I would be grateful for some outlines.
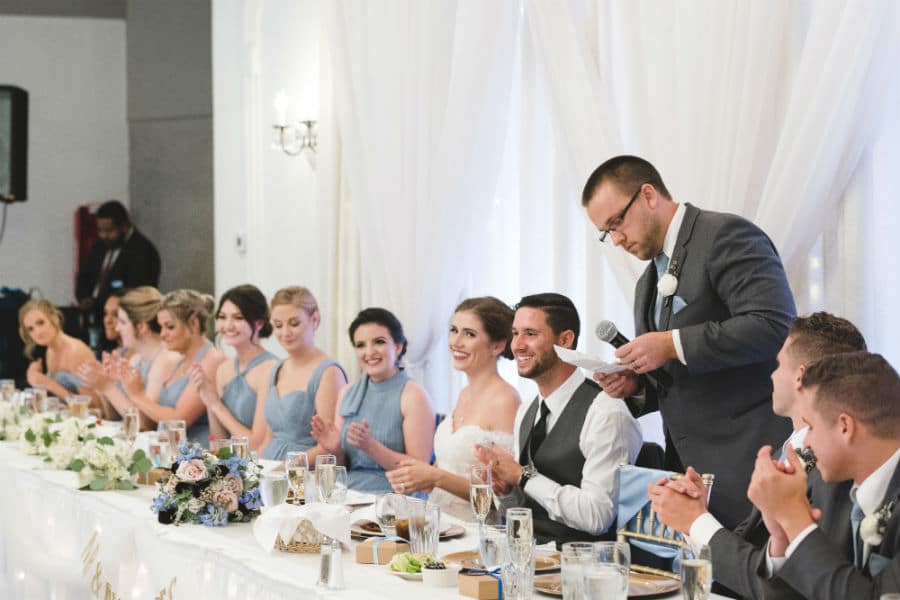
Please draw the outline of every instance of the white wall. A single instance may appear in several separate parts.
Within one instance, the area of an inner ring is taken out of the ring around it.
[[[121,20],[95,19],[15,17],[3,16],[0,20],[0,82],[19,86],[29,91],[29,152],[28,201],[9,206],[5,237],[0,247],[0,284],[25,288],[39,287],[47,298],[59,305],[73,301],[75,262],[74,235],[74,211],[78,205],[113,198],[128,202],[128,133],[126,115],[125,22]]]
[[[250,0],[240,3],[214,2],[212,20],[213,42],[213,75],[216,295],[237,284],[254,283],[268,296],[286,285],[305,285],[322,301],[328,281],[321,268],[322,241],[318,215],[316,172],[303,157],[290,157],[271,147],[272,126],[275,120],[273,101],[277,91],[284,90],[292,100],[287,112],[290,120],[317,119],[319,90],[319,26],[317,4],[314,0]],[[318,343],[326,352],[332,352],[331,341],[320,336]],[[245,252],[239,250],[235,241],[239,235],[246,241]],[[277,344],[266,344],[277,352]]]

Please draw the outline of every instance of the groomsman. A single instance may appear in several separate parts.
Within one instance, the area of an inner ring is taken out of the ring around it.
[[[538,397],[519,408],[514,427],[515,456],[498,447],[475,447],[478,460],[492,467],[494,488],[504,507],[524,506],[532,509],[537,543],[614,539],[617,502],[617,467],[624,462],[634,462],[642,444],[640,428],[623,401],[606,395],[595,382],[585,377],[577,367],[560,361],[553,344],[572,349],[577,345],[580,323],[576,308],[569,298],[554,292],[522,297],[514,317],[511,346],[520,376],[532,379],[538,386]]]
[[[842,524],[849,535],[851,552],[833,543],[816,522],[820,516],[806,497],[807,477],[798,457],[789,453],[790,468],[771,460],[768,446],[760,450],[748,492],[751,501],[760,509],[771,535],[764,567],[768,575],[775,575],[806,597],[826,600],[876,598],[882,593],[900,591],[900,465],[900,376],[881,355],[860,352],[827,357],[805,370],[800,401],[802,418],[809,426],[805,444],[816,453],[818,469],[826,482],[852,480],[850,517]],[[821,519],[827,518],[823,508]]]
[[[754,507],[745,520],[732,531],[725,528],[707,511],[705,491],[700,478],[694,469],[689,469],[688,478],[676,481],[664,480],[650,486],[649,493],[660,520],[670,527],[689,534],[690,543],[710,545],[716,581],[744,597],[763,597],[762,581],[755,571],[769,536],[760,512]],[[772,403],[775,414],[790,418],[794,428],[792,435],[775,454],[784,461],[787,453],[803,448],[807,427],[802,418],[798,399],[803,374],[809,366],[827,355],[866,350],[865,339],[857,328],[847,320],[822,311],[806,317],[799,317],[792,323],[786,340],[777,357],[778,366],[771,376],[773,387]],[[820,524],[830,536],[843,530],[841,515],[849,515],[848,483],[830,484],[822,482],[817,472],[810,470],[809,481],[812,502],[819,507],[829,506],[826,517]],[[836,528],[835,517],[841,523]]]

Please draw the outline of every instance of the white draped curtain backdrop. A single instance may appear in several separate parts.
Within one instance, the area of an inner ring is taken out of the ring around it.
[[[601,248],[581,213],[580,190],[589,173],[606,158],[623,153],[639,154],[657,165],[677,201],[744,215],[768,232],[783,256],[801,312],[822,307],[859,323],[874,349],[900,359],[889,335],[876,333],[893,314],[871,270],[889,245],[897,210],[885,199],[898,153],[898,142],[881,134],[885,121],[896,125],[900,14],[894,1],[798,2],[558,0],[426,2],[383,1],[324,4],[333,106],[330,125],[336,132],[321,173],[334,206],[345,207],[335,225],[344,252],[354,253],[348,234],[358,235],[358,259],[335,264],[338,280],[360,282],[338,301],[355,309],[374,304],[394,309],[408,330],[411,366],[445,411],[456,396],[447,376],[446,325],[455,302],[472,293],[492,293],[512,303],[524,293],[554,290],[573,296],[589,333],[598,319],[611,318],[626,332],[632,331],[630,307],[634,283],[643,265],[617,249]],[[591,333],[581,346],[601,349]]]

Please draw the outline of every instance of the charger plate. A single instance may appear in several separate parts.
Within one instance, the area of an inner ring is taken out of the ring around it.
[[[680,589],[680,582],[669,578],[639,573],[630,573],[628,598],[650,599],[663,597],[672,594]],[[557,597],[562,597],[561,577],[559,573],[538,576],[534,577],[534,589],[542,594]]]

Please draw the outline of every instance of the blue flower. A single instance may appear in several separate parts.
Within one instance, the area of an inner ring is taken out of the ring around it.
[[[241,477],[243,472],[246,470],[248,463],[247,459],[236,456],[232,456],[226,460],[225,464],[229,470],[229,474],[239,477]]]
[[[177,463],[193,459],[202,459],[204,453],[200,445],[195,443],[191,445],[185,444],[180,445],[178,449],[178,454],[176,460]]]
[[[165,493],[161,493],[154,498],[150,508],[153,513],[157,514],[161,511],[175,507],[175,503],[169,494]]]
[[[247,509],[252,510],[260,508],[263,504],[260,495],[259,488],[254,488],[245,492],[240,496],[239,502],[244,505]]]
[[[200,512],[199,517],[202,524],[207,527],[226,526],[228,521],[228,513],[226,509],[212,504],[208,504],[205,512]]]

